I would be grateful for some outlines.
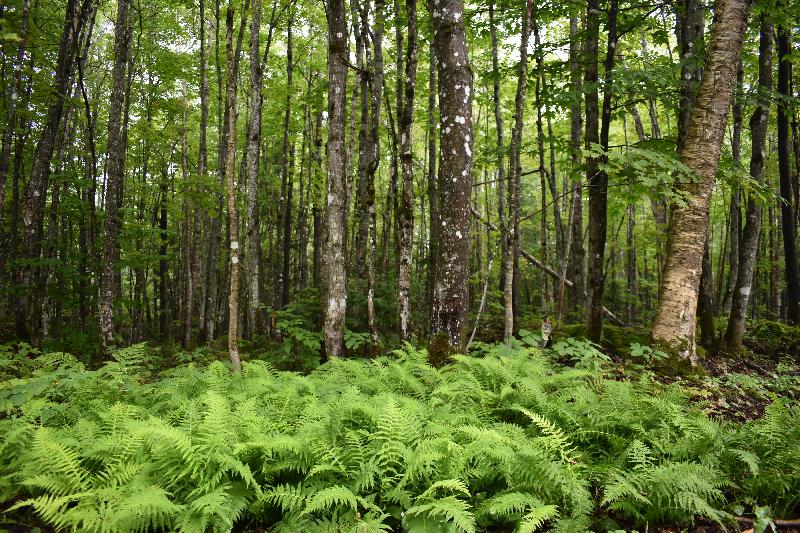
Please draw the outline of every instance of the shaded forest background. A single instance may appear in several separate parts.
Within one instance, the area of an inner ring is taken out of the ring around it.
[[[519,2],[387,1],[217,0],[181,1],[14,0],[0,6],[1,42],[0,273],[2,337],[99,357],[111,347],[158,339],[191,347],[226,340],[235,365],[240,344],[247,349],[287,339],[291,353],[374,354],[403,340],[446,338],[445,354],[474,340],[493,342],[548,321],[584,324],[572,332],[600,342],[603,322],[646,329],[689,359],[694,359],[694,305],[687,305],[690,334],[660,335],[658,312],[681,307],[667,273],[683,265],[694,280],[702,349],[741,350],[745,318],[800,322],[800,282],[796,249],[800,207],[800,132],[791,63],[797,59],[799,6],[782,0],[700,2]],[[710,149],[710,183],[687,158],[694,145],[692,111],[696,101],[729,101],[721,112],[718,165]],[[700,246],[695,269],[668,240],[680,232],[681,213],[704,197],[709,226],[683,238]],[[726,9],[739,10],[741,50],[713,48],[713,17],[724,34]],[[732,72],[730,93],[703,94],[704,67],[716,60]]]

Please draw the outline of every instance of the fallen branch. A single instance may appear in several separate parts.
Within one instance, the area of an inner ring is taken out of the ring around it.
[[[563,279],[556,271],[538,259],[527,251],[521,249],[520,254],[532,264],[557,280]],[[613,314],[610,310],[603,306],[602,311],[609,321],[618,326],[625,326],[625,323]],[[479,212],[475,209],[471,208],[472,214],[492,231],[498,231],[497,226],[490,221],[483,218]],[[574,283],[570,279],[563,278],[564,284],[569,287],[573,287]],[[583,296],[586,296],[585,291]]]

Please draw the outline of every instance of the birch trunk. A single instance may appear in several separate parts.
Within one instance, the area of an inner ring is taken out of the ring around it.
[[[678,185],[680,190],[688,194],[689,200],[687,205],[672,204],[665,266],[660,300],[651,332],[653,340],[663,345],[691,364],[696,364],[696,312],[701,269],[709,218],[709,207],[738,65],[738,61],[750,7],[749,0],[721,0],[716,7],[716,22],[712,28],[707,62],[680,156],[682,162],[697,175],[697,181]]]

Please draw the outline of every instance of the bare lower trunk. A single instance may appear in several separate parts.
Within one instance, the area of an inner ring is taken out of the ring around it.
[[[501,108],[500,91],[501,76],[499,71],[498,44],[496,25],[494,17],[494,1],[490,0],[489,5],[489,15],[492,53],[493,105],[497,138],[496,155],[497,159],[498,205],[498,214],[500,233],[501,257],[500,266],[501,278],[500,289],[503,293],[503,300],[505,312],[506,336],[510,336],[509,327],[513,330],[513,309],[511,300],[506,300],[505,282],[506,272],[506,256],[508,252],[508,235],[506,227],[507,210],[506,205],[506,190],[507,184],[505,164],[505,154],[504,125]]]
[[[579,18],[578,14],[571,14],[570,19],[570,45],[571,91],[575,96],[570,109],[571,181],[572,185],[571,202],[572,207],[570,232],[571,252],[568,256],[568,264],[567,271],[574,284],[569,291],[571,307],[576,308],[583,302],[585,289],[584,276],[583,216],[582,187],[580,173],[582,125],[581,100],[579,96],[582,92],[582,82],[580,71],[581,44],[579,40]]]
[[[428,331],[431,327],[433,314],[433,294],[437,270],[438,238],[440,226],[439,211],[439,198],[436,172],[437,164],[436,135],[437,130],[435,113],[437,100],[436,62],[435,47],[431,42],[429,53],[429,84],[427,117],[428,157],[427,177],[429,212],[428,259],[428,277],[427,281],[428,287]]]
[[[521,172],[521,151],[524,107],[527,89],[528,61],[528,46],[533,5],[532,0],[527,0],[523,9],[521,34],[520,57],[515,104],[515,119],[509,153],[509,175],[508,192],[509,228],[504,266],[504,285],[505,321],[504,338],[509,340],[513,335],[514,325],[513,292],[514,284],[515,251],[517,247],[519,220],[519,190],[517,186]],[[542,143],[540,142],[540,163],[543,163],[543,158]],[[541,142],[541,113],[539,119],[540,140]]]
[[[327,197],[324,228],[322,278],[324,291],[323,296],[325,352],[327,358],[342,356],[347,297],[346,244],[347,198],[345,169],[345,116],[348,58],[348,39],[344,0],[330,0],[327,5],[326,13],[328,25],[328,57],[327,64],[328,90]]]
[[[118,291],[117,264],[119,260],[119,247],[117,241],[117,235],[121,225],[118,209],[123,187],[125,154],[122,138],[122,117],[124,102],[128,48],[130,39],[128,17],[130,6],[128,0],[119,0],[115,28],[114,51],[113,84],[110,102],[108,134],[108,166],[105,193],[105,212],[104,255],[102,271],[99,307],[99,321],[101,344],[104,353],[107,353],[109,347],[113,342],[113,325],[114,301]]]
[[[600,342],[602,334],[602,304],[605,284],[604,257],[606,244],[608,177],[602,166],[605,156],[587,158],[587,182],[589,186],[589,213],[587,273],[588,283],[587,315],[586,322],[587,335],[593,342]],[[611,106],[614,60],[616,56],[617,34],[616,26],[617,10],[617,0],[611,0],[609,6],[608,39],[603,86],[602,121],[599,137],[600,146],[604,151],[608,150],[611,115]],[[597,38],[599,22],[596,1],[590,0],[587,10],[587,50],[589,64],[586,69],[585,80],[587,84],[597,83]],[[597,140],[597,89],[587,92],[586,101],[586,142],[588,147]]]
[[[402,191],[399,211],[401,243],[399,284],[399,306],[401,338],[406,341],[410,340],[410,303],[413,224],[413,187],[414,183],[413,164],[413,143],[412,132],[417,70],[417,23],[416,0],[406,0],[406,10],[408,22],[408,43],[406,52],[405,91],[405,99],[402,115],[399,119],[401,146],[400,153],[402,172]]]
[[[463,2],[459,0],[440,0],[432,13],[436,54],[438,66],[438,90],[441,114],[440,129],[439,207],[441,222],[437,260],[437,275],[434,290],[433,318],[432,322],[433,362],[439,363],[453,352],[463,349],[463,331],[468,301],[470,227],[470,193],[472,181],[472,73],[468,63],[468,54],[463,15]]]
[[[746,220],[739,249],[738,265],[734,287],[732,291],[730,314],[723,340],[723,349],[729,352],[741,351],[745,327],[745,321],[752,291],[752,284],[761,229],[762,208],[758,199],[752,195],[747,199]],[[753,180],[760,183],[763,179],[766,156],[766,142],[769,120],[772,86],[773,27],[762,14],[761,23],[759,54],[759,102],[750,120],[751,142],[752,148],[750,164],[750,174]]]
[[[738,64],[738,60],[750,6],[748,0],[721,0],[716,7],[717,21],[712,29],[707,62],[702,81],[686,134],[685,142],[681,154],[681,161],[697,175],[697,181],[678,185],[680,190],[688,194],[689,200],[686,205],[672,205],[665,266],[660,301],[651,332],[653,340],[664,345],[692,364],[696,362],[695,319],[703,253],[708,226],[710,201]]]
[[[785,98],[778,103],[777,116],[778,164],[779,170],[781,205],[781,225],[784,248],[784,262],[786,286],[786,320],[793,324],[800,324],[800,263],[798,259],[794,210],[793,206],[794,200],[791,170],[791,152],[789,130],[789,109]],[[784,25],[778,28],[778,93],[788,99],[791,94],[792,64],[790,59],[792,38],[790,26]]]
[[[29,180],[24,190],[24,199],[22,205],[22,218],[24,226],[23,245],[23,257],[30,261],[38,260],[41,250],[44,210],[46,201],[50,171],[50,162],[54,149],[56,136],[61,119],[72,76],[75,53],[79,36],[86,17],[83,3],[78,0],[68,0],[54,75],[54,80],[43,129],[35,150]],[[18,334],[24,338],[35,335],[37,312],[34,299],[35,267],[29,265],[21,268],[17,275],[17,281],[26,291],[19,301],[17,326]],[[16,225],[17,218],[15,213],[12,227]],[[17,152],[20,156],[21,142],[17,147]],[[21,170],[21,164],[16,167]],[[20,202],[14,201],[15,206]]]
[[[240,250],[238,239],[238,219],[236,205],[235,180],[236,136],[237,109],[236,96],[237,82],[236,69],[232,67],[234,63],[233,36],[233,22],[234,10],[232,0],[228,6],[226,16],[226,59],[227,69],[226,92],[226,106],[228,110],[226,155],[225,160],[225,170],[227,189],[228,226],[230,247],[230,283],[229,288],[228,351],[234,372],[241,372],[241,363],[238,348],[239,333],[238,333]]]
[[[261,242],[258,180],[260,159],[263,70],[260,56],[259,37],[261,22],[261,0],[256,0],[253,6],[250,30],[250,78],[251,84],[250,107],[246,153],[247,197],[247,292],[248,299],[247,316],[247,329],[251,338],[261,329],[261,323],[259,312],[261,302],[260,285]],[[273,2],[269,31],[264,58],[268,58],[274,24],[275,2]]]

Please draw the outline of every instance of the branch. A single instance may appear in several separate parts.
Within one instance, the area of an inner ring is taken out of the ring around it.
[[[546,273],[555,279],[560,280],[562,279],[558,273],[550,267],[525,250],[520,249],[520,254],[532,264]],[[603,305],[602,310],[603,314],[614,324],[621,327],[626,324]],[[498,231],[497,226],[489,220],[484,219],[476,209],[471,208],[472,214],[492,231]],[[563,278],[564,284],[569,287],[573,287],[574,283],[570,279]],[[584,297],[586,295],[584,290]]]

